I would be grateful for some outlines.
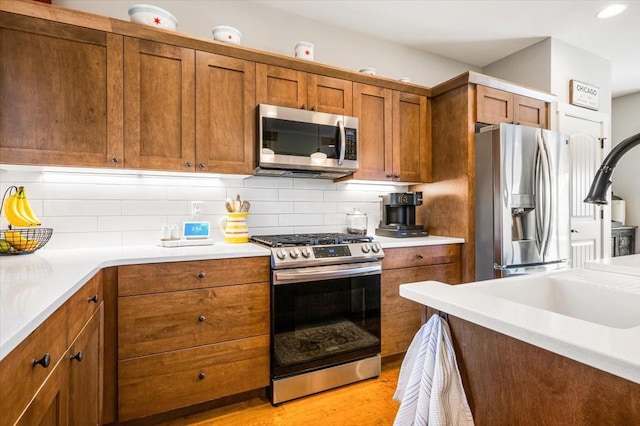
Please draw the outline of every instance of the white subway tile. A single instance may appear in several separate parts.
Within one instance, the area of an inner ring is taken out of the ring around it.
[[[335,226],[327,226],[321,225],[323,226],[296,226],[294,233],[331,233],[341,232],[339,228]]]
[[[128,200],[167,200],[167,187],[163,186],[139,185],[100,185],[98,188],[98,199],[105,199]]]
[[[25,186],[26,183],[38,183],[42,182],[42,172],[40,171],[14,168],[14,166],[1,165],[0,172],[0,182],[2,182],[2,186],[7,185]]]
[[[249,228],[256,227],[277,227],[279,223],[279,219],[278,215],[249,215],[247,218],[247,224]]]
[[[253,176],[244,180],[243,183],[244,188],[293,188],[294,182],[294,178],[268,177],[257,176]]]
[[[336,190],[336,184],[332,180],[318,179],[293,179],[293,188],[296,189],[322,190]]]
[[[251,204],[250,214],[272,214],[289,213],[293,213],[294,209],[294,203],[290,202],[262,201],[252,201]]]
[[[294,226],[280,226],[276,227],[250,227],[249,232],[250,236],[259,235],[270,235],[287,234],[291,234],[296,232]]]
[[[156,245],[159,241],[160,234],[160,230],[140,231],[130,231],[122,233],[122,245],[126,246],[149,245]],[[171,250],[168,247],[167,250]]]
[[[52,228],[54,233],[74,233],[97,232],[97,228],[98,216],[53,216],[51,217],[45,217],[41,218],[42,224],[43,227]]]
[[[319,226],[323,225],[323,216],[320,214],[280,214],[279,217],[279,224],[282,226]]]
[[[45,200],[43,206],[44,216],[89,216],[118,215],[122,214],[122,202],[119,200],[108,201],[94,200]]]
[[[111,231],[131,231],[142,230],[140,231],[155,230],[159,234],[161,227],[167,223],[165,216],[103,216],[98,218],[98,232]]]
[[[172,186],[167,188],[167,200],[185,200],[196,201],[219,200],[225,200],[227,192],[225,187],[197,186]]]
[[[191,205],[186,201],[155,201],[151,200],[147,201],[122,200],[122,215],[147,215],[151,216],[158,215],[164,216],[169,215],[176,215],[191,214]]]
[[[294,202],[294,213],[299,213],[303,214],[310,213],[333,213],[337,212],[337,202]]]
[[[280,189],[278,192],[278,201],[323,201],[323,191],[315,190],[302,190]]]
[[[76,233],[60,233],[56,234],[55,231],[50,240],[41,250],[52,249],[89,248],[104,247],[117,247],[122,245],[122,234],[119,232],[98,232]]]

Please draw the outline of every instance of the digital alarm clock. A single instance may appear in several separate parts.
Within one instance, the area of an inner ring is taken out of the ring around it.
[[[183,237],[186,239],[206,239],[210,237],[210,222],[184,222],[183,227]]]

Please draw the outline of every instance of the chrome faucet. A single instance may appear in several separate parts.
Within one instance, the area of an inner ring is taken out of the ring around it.
[[[583,202],[602,205],[607,204],[606,193],[608,188],[612,182],[610,180],[613,170],[622,156],[635,146],[640,145],[640,132],[624,140],[613,148],[603,161],[594,178],[590,190]]]

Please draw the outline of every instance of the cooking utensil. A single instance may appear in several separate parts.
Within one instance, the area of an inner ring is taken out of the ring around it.
[[[241,212],[248,212],[250,208],[250,203],[247,201],[243,201],[241,207]]]

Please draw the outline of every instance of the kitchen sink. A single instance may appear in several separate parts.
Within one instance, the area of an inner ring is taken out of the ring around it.
[[[576,269],[558,273],[533,275],[487,281],[464,285],[469,290],[504,299],[521,304],[613,328],[627,329],[640,326],[640,280],[636,277],[625,275],[596,271],[580,270]]]

